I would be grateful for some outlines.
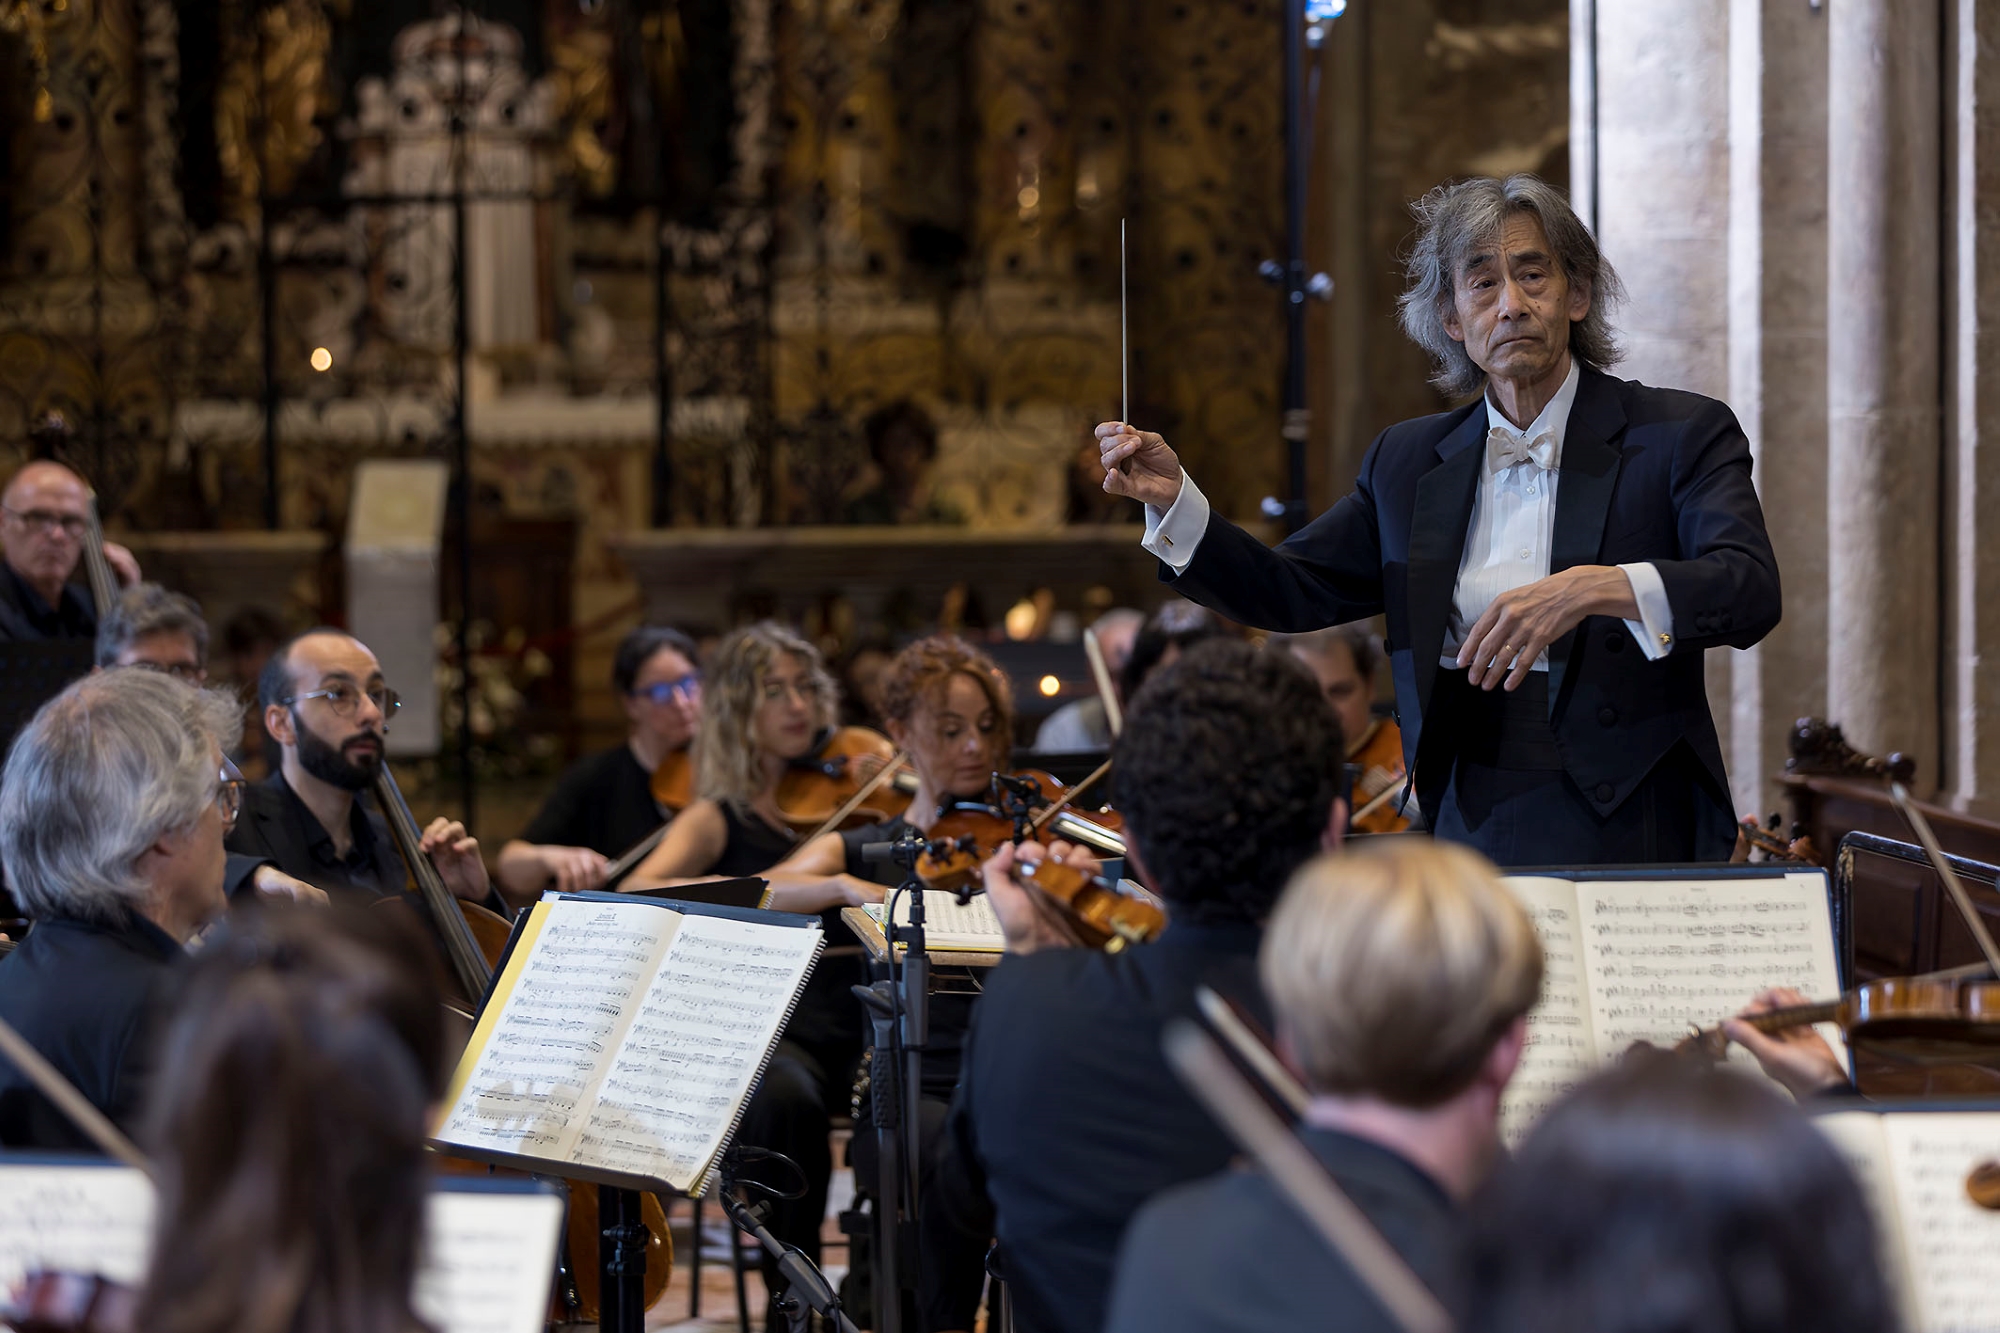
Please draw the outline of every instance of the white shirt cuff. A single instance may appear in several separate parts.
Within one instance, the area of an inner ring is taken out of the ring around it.
[[[1640,612],[1640,619],[1636,621],[1628,619],[1624,622],[1649,660],[1657,660],[1669,654],[1673,645],[1673,615],[1661,575],[1651,562],[1639,562],[1617,566],[1626,574]]]
[[[1169,566],[1177,574],[1185,570],[1206,530],[1211,514],[1211,506],[1190,475],[1184,471],[1180,492],[1171,506],[1163,513],[1150,504],[1144,507],[1146,533],[1141,543],[1143,548]]]

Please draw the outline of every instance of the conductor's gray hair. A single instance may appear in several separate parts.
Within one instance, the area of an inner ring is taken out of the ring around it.
[[[226,693],[198,689],[161,672],[127,666],[99,672],[77,681],[42,706],[13,743],[0,776],[0,855],[10,887],[33,916],[64,915],[106,924],[120,924],[145,900],[149,887],[136,866],[141,854],[162,835],[191,827],[218,793],[217,750],[240,735],[242,707]]]
[[[1405,334],[1432,356],[1436,369],[1430,381],[1451,398],[1467,397],[1484,389],[1487,374],[1472,361],[1463,344],[1446,333],[1445,318],[1452,312],[1456,279],[1478,247],[1496,240],[1510,217],[1523,213],[1537,219],[1548,241],[1553,261],[1561,267],[1570,285],[1590,292],[1591,306],[1583,320],[1571,321],[1569,346],[1574,359],[1588,370],[1605,371],[1622,356],[1609,320],[1609,310],[1624,298],[1624,288],[1582,220],[1574,213],[1560,191],[1530,173],[1519,173],[1505,178],[1477,177],[1438,187],[1411,205],[1419,227],[1406,264],[1407,288],[1399,299],[1399,318]]]

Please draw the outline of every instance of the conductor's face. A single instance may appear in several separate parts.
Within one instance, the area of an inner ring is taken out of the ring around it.
[[[1455,277],[1452,310],[1444,321],[1448,335],[1463,343],[1470,359],[1494,379],[1525,387],[1566,372],[1570,322],[1584,318],[1590,307],[1590,291],[1570,284],[1560,265],[1555,262],[1542,227],[1532,214],[1514,213],[1488,244],[1476,246]]]

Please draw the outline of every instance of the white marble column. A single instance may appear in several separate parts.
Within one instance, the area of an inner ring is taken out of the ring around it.
[[[1774,777],[1782,768],[1793,719],[1826,713],[1827,629],[1826,456],[1827,420],[1827,20],[1823,10],[1762,0],[1731,0],[1728,33],[1729,177],[1727,342],[1727,399],[1748,435],[1756,460],[1756,482],[1782,575],[1784,620],[1761,644],[1741,654],[1718,654],[1729,670],[1729,766],[1740,810],[1779,809]]]
[[[1946,204],[1945,395],[1945,645],[1951,665],[1945,681],[1943,750],[1946,787],[1955,806],[1989,818],[2000,818],[2000,653],[2000,512],[2000,315],[2000,169],[2000,15],[1989,0],[1950,0],[1947,34]]]
[[[1829,6],[1828,420],[1828,709],[1855,745],[1876,754],[1898,749],[1919,757],[1919,781],[1929,787],[1940,770],[1938,713],[1940,412],[1939,277],[1939,0],[1839,0]]]

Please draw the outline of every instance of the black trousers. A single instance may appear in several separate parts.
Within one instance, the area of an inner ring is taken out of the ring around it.
[[[917,1295],[914,1309],[906,1302],[906,1324],[924,1333],[973,1328],[985,1282],[985,1256],[991,1240],[991,1218],[983,1229],[964,1230],[939,1214],[934,1183],[945,1149],[949,1099],[927,1094],[919,1100],[920,1137],[918,1244],[921,1261],[916,1275]],[[873,1195],[879,1176],[879,1158],[870,1108],[865,1102],[848,1149],[859,1190]]]
[[[1425,730],[1450,746],[1452,770],[1443,800],[1427,817],[1434,836],[1473,847],[1502,867],[1564,867],[1603,864],[1688,864],[1727,861],[1734,845],[1735,821],[1727,798],[1687,744],[1678,744],[1661,759],[1627,799],[1608,815],[1601,815],[1565,771],[1548,717],[1546,672],[1533,672],[1517,692],[1483,691],[1468,685],[1463,671],[1441,670]]]

